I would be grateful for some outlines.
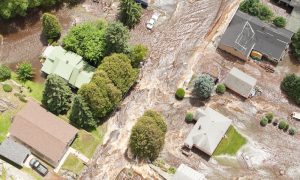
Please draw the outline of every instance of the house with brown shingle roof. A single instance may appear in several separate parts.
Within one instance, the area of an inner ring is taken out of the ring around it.
[[[9,131],[11,137],[17,140],[21,143],[30,148],[31,152],[47,162],[54,167],[58,165],[61,159],[75,138],[78,131],[77,129],[62,120],[59,119],[54,115],[46,110],[37,103],[32,101],[29,101],[22,110],[18,112],[14,118]]]

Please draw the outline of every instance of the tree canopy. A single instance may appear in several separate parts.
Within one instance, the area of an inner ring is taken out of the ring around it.
[[[128,49],[128,41],[130,37],[128,28],[124,26],[123,25],[122,23],[118,22],[113,22],[108,25],[105,35],[106,53],[106,55],[110,55],[113,53],[126,53]]]
[[[253,16],[257,16],[260,20],[271,20],[272,16],[273,18],[273,13],[270,8],[263,4],[258,0],[246,0],[242,1],[239,8],[240,10]]]
[[[134,25],[138,23],[140,20],[142,13],[142,7],[133,0],[121,0],[120,7],[120,13],[121,21],[124,25],[129,27],[130,28],[134,27]]]
[[[297,33],[296,32],[292,38],[292,48],[294,56],[298,59],[299,62],[300,60],[300,28]]]
[[[79,127],[84,128],[95,128],[97,124],[96,120],[93,117],[93,115],[88,105],[83,98],[79,95],[78,95],[74,98],[71,110],[70,117],[69,117],[72,123]]]
[[[17,76],[17,78],[21,81],[26,81],[32,79],[34,75],[34,71],[31,63],[25,61],[20,63],[17,66],[16,72]]]
[[[102,64],[97,69],[102,70],[106,72],[106,73],[109,78],[117,88],[121,90],[123,94],[127,92],[134,83],[138,74],[136,69],[132,68],[131,63],[128,57],[124,54],[111,54],[113,55],[104,58]]]
[[[87,23],[79,25],[72,27],[68,34],[64,37],[63,41],[63,45],[66,50],[72,51],[80,55],[88,62],[92,65],[97,66],[99,65],[105,54],[105,45],[104,36],[106,31],[107,23],[104,21],[100,21],[96,23]]]
[[[71,100],[72,94],[71,90],[65,81],[60,77],[56,75],[52,74],[49,74],[47,78],[45,85],[45,88],[43,92],[42,104],[51,112],[55,114],[59,114],[67,112],[69,109],[71,104]]]
[[[164,143],[165,135],[167,130],[167,126],[163,118],[160,114],[156,112],[151,110],[152,111],[147,111],[143,116],[138,119],[136,123],[132,129],[129,144],[131,150],[137,157],[145,159],[150,159],[151,161],[155,160],[158,156],[163,147]]]
[[[140,44],[138,45],[132,46],[129,51],[129,52],[128,56],[131,61],[131,64],[134,68],[138,68],[139,67],[141,62],[145,59],[148,53],[148,48]]]
[[[14,17],[18,15],[20,16],[24,16],[27,14],[27,10],[31,8],[42,7],[47,7],[52,6],[58,3],[63,2],[63,0],[1,0],[0,3],[0,18],[7,19],[13,18]]]
[[[293,100],[297,103],[296,104],[300,105],[300,77],[295,75],[296,74],[288,74],[283,80],[281,84],[281,87],[284,92]]]
[[[49,13],[44,13],[42,17],[43,31],[43,32],[45,36],[48,40],[55,40],[59,38],[61,34],[61,27],[59,22],[57,18],[53,15]]]
[[[213,90],[215,84],[213,78],[209,75],[206,74],[202,75],[196,79],[194,87],[194,93],[201,98],[205,99],[209,98]]]
[[[281,16],[277,16],[279,17],[275,17],[273,20],[273,24],[278,27],[282,28],[286,26],[286,22],[287,23],[285,18]]]

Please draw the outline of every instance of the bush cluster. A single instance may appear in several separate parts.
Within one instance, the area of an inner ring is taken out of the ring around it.
[[[25,81],[29,80],[33,78],[34,74],[33,68],[31,63],[24,61],[26,62],[23,62],[17,65],[17,71],[16,69],[17,77],[20,81]]]
[[[287,22],[285,18],[280,16],[276,17],[273,19],[273,24],[278,27],[282,28],[285,27]]]
[[[63,45],[66,50],[72,51],[80,55],[90,64],[94,66],[98,66],[101,62],[104,57],[112,54],[113,53],[127,53],[128,51],[129,30],[119,22],[113,22],[108,24],[106,21],[102,20],[95,23],[86,23],[72,27],[68,34],[63,38]]]
[[[137,156],[139,158],[145,159],[149,159],[150,161],[154,161],[158,156],[163,147],[164,143],[165,135],[167,130],[167,126],[162,116],[158,113],[154,111],[150,110],[151,111],[146,111],[143,116],[139,118],[134,126],[131,131],[131,134],[129,142],[129,146],[133,154]]]
[[[8,84],[3,84],[3,90],[6,92],[10,92],[14,89]]]
[[[264,116],[268,119],[268,123],[272,123],[272,121],[274,117],[274,113],[270,112],[268,113]]]
[[[273,15],[273,13],[269,7],[263,4],[258,0],[245,0],[243,1],[242,1],[239,8],[240,10],[253,16],[257,16],[260,20],[264,20],[268,21],[272,19]]]
[[[296,128],[292,127],[289,129],[289,134],[291,135],[295,135],[296,131]]]
[[[10,68],[4,65],[1,65],[0,63],[0,79],[1,83],[3,81],[5,81],[11,78],[11,72]]]
[[[182,100],[185,96],[185,90],[182,88],[178,88],[176,91],[175,96],[178,100]]]
[[[292,99],[299,105],[300,103],[300,77],[295,75],[296,74],[288,74],[283,80],[281,84],[281,89]]]
[[[226,90],[226,86],[223,84],[218,84],[216,90],[216,92],[220,94],[224,94]]]

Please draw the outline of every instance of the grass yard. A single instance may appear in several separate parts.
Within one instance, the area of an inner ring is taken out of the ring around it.
[[[72,147],[80,152],[86,156],[86,157],[91,158],[93,155],[98,145],[102,143],[105,130],[101,125],[100,127],[90,133],[84,130],[80,130],[78,134],[78,136],[75,140],[72,145]]]
[[[71,172],[78,174],[76,175],[80,175],[81,171],[83,170],[84,166],[83,162],[75,156],[71,154],[70,154],[64,163],[61,168],[66,170],[73,171]]]
[[[12,73],[12,79],[18,83],[23,85],[23,86],[27,88],[28,91],[23,93],[27,94],[26,95],[31,97],[40,102],[41,102],[42,98],[42,96],[44,88],[44,83],[39,83],[31,81],[21,82],[17,79],[17,75],[14,73]]]
[[[0,116],[0,143],[2,143],[5,139],[8,132],[9,127],[10,127],[11,122],[10,120],[11,116],[11,112],[8,111],[3,113]]]
[[[213,156],[217,156],[222,154],[235,155],[240,148],[244,145],[246,144],[247,140],[240,134],[239,134],[233,126],[230,126],[226,133],[226,138],[223,138],[217,147],[213,154]]]
[[[43,178],[36,172],[32,169],[31,168],[23,167],[21,170],[32,176],[35,180],[42,180]]]

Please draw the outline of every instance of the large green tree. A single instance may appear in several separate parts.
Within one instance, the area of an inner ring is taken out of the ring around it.
[[[300,105],[300,77],[295,75],[296,74],[288,74],[283,80],[281,84],[281,87],[284,92],[299,105]]]
[[[273,13],[269,7],[263,4],[258,0],[245,0],[243,1],[242,1],[239,8],[240,10],[253,16],[257,16],[257,17],[262,20],[266,20],[268,21],[272,19]]]
[[[25,16],[30,8],[44,7],[48,7],[56,5],[55,4],[63,2],[63,0],[0,0],[0,18],[7,19],[14,18],[12,17],[19,16]]]
[[[300,60],[300,28],[297,33],[296,32],[292,38],[292,48],[294,56],[298,59],[299,62]]]
[[[196,79],[194,87],[194,93],[201,98],[205,99],[209,98],[213,90],[215,84],[213,78],[209,75],[206,74],[202,75]]]
[[[129,146],[134,155],[135,155],[140,158],[144,159],[148,159],[152,161],[156,159],[158,156],[163,147],[167,126],[163,118],[157,113],[153,111],[147,111],[144,115],[137,120],[137,122],[132,129],[129,144]]]
[[[69,117],[72,123],[79,127],[88,129],[91,128],[95,128],[97,124],[96,120],[93,117],[93,115],[88,105],[83,98],[79,95],[78,95],[74,98],[71,110],[70,117]]]
[[[121,0],[120,9],[121,10],[120,13],[121,21],[124,25],[129,27],[130,28],[134,27],[134,25],[138,23],[140,20],[142,13],[142,7],[133,0]]]
[[[42,17],[43,32],[45,36],[48,40],[55,40],[59,38],[61,34],[61,26],[57,18],[53,15],[49,13],[44,13]]]
[[[138,71],[131,66],[131,62],[128,57],[124,54],[111,54],[113,55],[104,58],[101,65],[97,68],[106,72],[109,78],[117,88],[121,90],[124,95],[130,88],[134,83],[137,77]]]
[[[96,23],[87,23],[79,25],[72,27],[68,34],[64,37],[63,41],[63,45],[66,50],[72,51],[80,55],[92,65],[97,66],[99,65],[104,56],[105,50],[105,44],[104,37],[106,30],[106,26],[107,26],[105,21],[100,21]]]
[[[118,104],[120,102],[122,93],[115,87],[107,76],[105,72],[98,70],[99,71],[94,74],[92,81],[88,84],[83,85],[78,92],[83,98],[88,105],[95,119],[99,120],[104,117],[114,109]]]
[[[43,93],[42,104],[51,112],[55,114],[59,114],[67,112],[69,109],[71,104],[71,100],[72,94],[71,90],[65,81],[60,77],[56,75],[52,74],[51,74],[49,75],[48,75]]]
[[[123,53],[127,52],[128,48],[128,42],[130,35],[129,36],[129,31],[127,27],[123,26],[123,24],[119,22],[113,22],[108,25],[105,35],[106,53],[106,55],[109,55],[113,53]]]

